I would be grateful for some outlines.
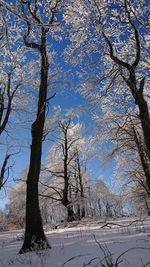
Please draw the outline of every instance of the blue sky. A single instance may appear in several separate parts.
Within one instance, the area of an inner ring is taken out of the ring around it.
[[[31,136],[30,132],[30,128],[27,132],[27,129],[25,132],[23,129],[21,133],[23,138],[28,140],[28,144],[29,146],[26,148],[22,148],[22,151],[18,154],[13,157],[15,161],[15,166],[13,167],[13,171],[10,176],[10,178],[6,185],[6,189],[7,189],[12,185],[14,185],[14,181],[11,179],[19,179],[22,171],[23,170],[27,167],[28,167],[30,154],[30,145],[31,140],[30,139]],[[60,106],[63,112],[67,109],[71,109],[75,110],[80,106],[84,105],[82,106],[84,107],[87,101],[78,94],[80,93],[76,93],[72,91],[68,94],[70,95],[64,94],[56,94],[56,97],[52,99],[50,105],[52,107],[56,106],[54,107]],[[92,180],[96,180],[98,177],[103,176],[106,180],[106,182],[109,182],[109,178],[111,177],[113,166],[112,164],[108,165],[105,170],[98,158],[94,158],[96,159],[91,160],[89,164],[89,167],[91,171],[91,176]],[[90,134],[90,129],[92,122],[92,121],[88,115],[84,114],[81,115],[80,121],[84,123],[89,130],[85,131],[89,134]],[[3,190],[3,193],[0,198],[0,207],[3,208],[7,202],[7,196]],[[43,143],[43,159],[45,159],[46,158],[49,146],[48,147],[48,142],[44,142],[46,143]],[[0,156],[0,160],[2,158],[1,154]],[[67,87],[66,90],[67,92]]]
[[[50,109],[53,109],[54,106],[60,106],[63,112],[67,109],[75,110],[82,106],[82,110],[86,107],[85,113],[84,111],[80,117],[80,121],[86,125],[87,132],[90,136],[90,131],[92,124],[92,120],[88,113],[88,104],[86,99],[85,99],[77,92],[74,89],[80,86],[79,81],[75,74],[73,78],[66,86],[63,86],[63,91],[60,85],[60,90],[57,90],[56,96],[51,100],[50,105]],[[14,156],[15,164],[13,168],[13,171],[10,176],[11,176],[7,184],[6,183],[6,188],[14,184],[13,179],[17,179],[20,178],[20,174],[22,170],[26,168],[29,164],[30,149],[30,145],[31,139],[30,130],[23,130],[23,129],[19,132],[22,136],[22,141],[23,139],[27,140],[28,146],[25,150],[25,148],[18,154]],[[49,40],[53,42],[53,47],[57,53],[57,57],[56,61],[61,67],[64,73],[68,75],[71,74],[71,77],[78,69],[78,67],[72,66],[66,63],[65,62],[62,55],[62,51],[69,45],[69,42],[65,37],[62,42],[55,41]],[[104,169],[101,164],[97,157],[90,162],[89,166],[91,170],[92,176],[94,180],[100,176],[104,176],[104,177],[108,183],[111,176],[113,167],[113,164],[111,164]],[[6,198],[4,193],[0,199],[0,206],[3,207],[7,200],[7,196]],[[43,158],[46,157],[47,152],[48,148],[47,144],[43,144]],[[0,154],[0,163],[4,155]],[[35,59],[35,57],[30,54],[30,59]],[[35,111],[36,113],[36,106]]]

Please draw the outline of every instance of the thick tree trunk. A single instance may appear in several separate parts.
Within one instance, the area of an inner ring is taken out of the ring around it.
[[[147,210],[147,215],[150,216],[150,209],[147,199],[146,200],[146,204],[145,202]]]
[[[146,149],[145,149],[147,156],[149,162],[148,163],[149,165],[150,159],[150,117],[149,112],[148,105],[143,95],[145,80],[145,78],[141,79],[140,84],[138,89],[137,86],[137,81],[135,71],[132,67],[130,70],[130,75],[129,80],[127,83],[130,88],[132,95],[135,100],[135,102],[139,109],[139,117],[140,119],[143,132],[144,141]],[[143,168],[145,173],[147,185],[150,192],[150,183],[149,168],[147,164],[142,160],[142,155],[140,155]]]
[[[19,253],[24,253],[28,251],[42,249],[50,247],[46,239],[43,228],[42,224],[42,220],[39,207],[38,186],[41,164],[42,146],[43,132],[45,120],[46,103],[47,95],[47,90],[48,68],[48,61],[46,51],[46,32],[42,27],[40,53],[41,57],[41,76],[39,92],[38,107],[37,116],[35,121],[32,125],[32,139],[30,159],[30,163],[28,175],[27,180],[27,185],[26,208],[26,220],[25,237],[23,245]]]
[[[150,172],[149,159],[147,158],[147,154],[143,147],[143,145],[140,141],[138,137],[138,135],[133,125],[134,138],[138,151],[141,162],[141,163],[143,170],[143,171],[145,175],[147,187],[149,192],[150,192]]]
[[[65,186],[63,194],[62,204],[63,204],[67,211],[67,221],[69,222],[75,220],[75,215],[71,201],[69,201],[68,196],[68,188],[67,184],[68,184],[66,180],[65,182]]]
[[[70,222],[75,220],[75,214],[73,208],[73,206],[72,205],[68,205],[67,208],[67,214],[68,212],[67,217],[67,221]]]
[[[48,248],[50,246],[49,245],[46,239],[43,229],[41,216],[39,207],[38,194],[38,186],[36,181],[27,181],[27,193],[26,212],[26,224],[25,237],[23,245],[20,251],[20,254],[30,251]]]
[[[144,156],[144,154],[141,150],[140,155],[141,163],[142,165],[146,180],[147,188],[149,192],[150,195],[150,167],[147,161]]]
[[[85,216],[85,207],[82,207],[81,212],[81,218],[84,218]]]
[[[148,105],[143,95],[145,80],[145,78],[141,79],[140,84],[138,89],[137,86],[137,81],[135,71],[132,67],[130,70],[130,73],[129,80],[127,83],[130,88],[132,95],[135,100],[135,102],[139,109],[139,117],[141,122],[143,133],[144,139],[148,157],[150,162],[150,118]]]
[[[150,121],[148,107],[147,102],[143,99],[143,95],[140,95],[137,100],[137,102],[139,109],[140,114],[139,114],[143,131],[143,133],[145,144],[147,157],[147,161],[145,158],[142,150],[139,151],[142,165],[144,171],[149,192],[150,192],[150,165],[149,167],[150,159]]]
[[[150,120],[148,106],[146,101],[144,100],[142,94],[138,100],[138,105],[140,113],[141,114],[139,114],[142,126],[143,132],[145,143],[147,150],[147,152],[149,160],[150,162]]]
[[[75,216],[78,220],[81,220],[80,210],[80,206],[81,205],[77,204],[77,210]]]
[[[32,131],[32,136],[31,155],[29,171],[27,179],[27,186],[26,207],[26,222],[25,237],[23,245],[20,251],[20,253],[24,253],[25,252],[34,250],[43,249],[49,246],[44,233],[43,229],[41,216],[39,207],[38,186],[39,177],[40,173],[42,144],[42,140],[39,135],[41,135],[40,130],[37,126],[41,121],[41,127],[43,123],[40,119],[39,122],[36,126],[36,121],[34,124],[33,122]]]

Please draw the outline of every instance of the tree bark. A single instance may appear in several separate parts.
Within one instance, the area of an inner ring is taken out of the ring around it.
[[[150,191],[150,172],[149,159],[147,158],[147,154],[145,150],[146,148],[144,147],[143,149],[143,146],[138,137],[138,135],[134,127],[134,124],[133,127],[134,138],[137,148],[141,162],[141,164],[143,169],[144,175],[145,173],[146,182],[149,193]]]
[[[78,175],[80,190],[80,195],[82,202],[82,204],[80,208],[81,212],[80,210],[81,215],[80,213],[81,218],[84,218],[85,217],[85,213],[84,200],[85,197],[84,194],[83,184],[81,171],[80,160],[78,150],[77,152],[77,160],[76,158],[77,162],[77,167]]]
[[[150,216],[150,210],[147,199],[146,200],[146,204],[145,202],[147,210],[147,215]]]
[[[150,120],[148,106],[146,101],[144,99],[142,94],[141,96],[139,96],[137,101],[139,109],[139,116],[141,121],[143,132],[145,143],[147,150],[147,154],[150,162]]]
[[[67,221],[70,222],[75,220],[75,214],[73,208],[73,206],[69,204],[67,207],[67,214],[68,212],[67,217]]]
[[[73,210],[73,206],[70,200],[69,199],[69,184],[68,167],[68,143],[67,134],[69,123],[67,127],[65,128],[67,129],[63,129],[64,131],[64,160],[63,158],[64,164],[64,186],[63,191],[62,204],[66,207],[67,211],[67,221],[69,222],[75,220],[75,215]]]
[[[30,163],[29,170],[27,178],[27,185],[26,208],[26,220],[25,237],[23,245],[19,253],[24,253],[28,251],[37,250],[39,249],[50,248],[50,247],[45,236],[42,224],[42,220],[39,206],[38,185],[40,173],[41,165],[42,146],[43,132],[45,120],[47,93],[48,68],[48,60],[46,50],[46,32],[42,26],[41,33],[41,44],[39,49],[41,57],[41,66],[40,75],[41,73],[40,82],[39,94],[38,105],[38,109],[36,119],[32,125],[32,140],[30,156]]]

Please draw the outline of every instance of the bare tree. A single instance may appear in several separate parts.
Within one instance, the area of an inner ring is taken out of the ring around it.
[[[10,46],[14,41],[12,34],[12,29],[8,27],[8,22],[7,20],[9,16],[7,10],[4,17],[3,7],[0,7],[0,12],[1,32],[1,36],[0,38],[2,42],[2,46],[0,47],[2,55],[1,56],[1,61],[0,84],[0,141],[4,137],[9,136],[9,126],[11,122],[11,116],[14,111],[14,105],[16,102],[16,97],[23,83],[22,68],[21,63],[22,65],[22,60],[24,56],[24,52],[18,49],[18,52],[12,50],[14,49]],[[9,171],[11,167],[9,163],[12,153],[9,152],[8,143],[7,145],[7,150],[4,156],[3,161],[0,168],[0,190],[4,186],[9,177]],[[5,140],[3,144],[6,144]]]
[[[60,131],[60,136],[56,137],[56,152],[57,150],[60,158],[60,161],[58,157],[56,163],[53,163],[52,167],[48,167],[48,171],[53,179],[56,179],[56,181],[59,185],[60,186],[52,185],[48,186],[52,191],[52,192],[49,197],[55,200],[60,202],[65,208],[66,206],[67,214],[67,221],[71,221],[75,219],[75,214],[73,209],[73,205],[71,195],[71,175],[72,177],[70,166],[72,162],[75,157],[76,153],[73,148],[74,148],[75,144],[79,141],[79,136],[70,136],[70,131],[74,131],[73,130],[74,125],[72,123],[70,119],[63,121],[58,122],[58,127]],[[58,183],[57,181],[58,179],[59,181]]]
[[[76,147],[75,150],[76,153],[75,154],[74,165],[72,166],[75,180],[76,185],[75,188],[75,197],[77,204],[77,215],[78,219],[84,218],[85,216],[85,199],[84,188],[83,175],[85,171],[86,173],[86,167],[85,165],[84,167],[84,171],[83,168],[82,163],[83,163],[80,157],[80,153],[78,147]],[[85,164],[85,162],[84,161],[84,166]]]
[[[48,98],[48,78],[49,62],[47,52],[47,35],[50,30],[50,28],[56,26],[56,20],[55,15],[57,14],[60,2],[61,1],[52,1],[49,5],[47,0],[41,7],[41,1],[35,1],[33,4],[32,1],[25,1],[21,0],[20,2],[22,10],[22,13],[26,22],[26,32],[23,37],[25,46],[30,49],[36,50],[40,57],[40,80],[38,102],[37,112],[35,120],[32,125],[32,129],[31,133],[32,137],[30,160],[29,170],[27,178],[27,186],[26,209],[26,219],[25,238],[20,253],[24,253],[30,250],[37,249],[42,249],[50,247],[44,233],[39,205],[38,185],[40,173],[41,165],[42,146],[44,126],[46,114],[46,110],[47,104],[50,99],[54,97],[54,95]],[[32,35],[33,31],[36,31],[36,36]],[[42,16],[42,12],[45,12],[45,17]],[[44,10],[48,8],[48,12]]]
[[[82,169],[81,164],[80,155],[85,152],[83,148],[86,142],[84,138],[81,133],[81,125],[78,123],[74,125],[69,117],[69,118],[59,121],[58,126],[59,133],[55,137],[55,144],[51,148],[49,152],[49,162],[46,169],[47,173],[47,179],[45,183],[44,178],[42,184],[44,187],[43,193],[40,195],[51,198],[52,200],[62,204],[66,208],[67,216],[67,221],[71,221],[85,216],[84,199],[84,188],[83,175],[86,171]],[[78,214],[77,209],[79,212]]]

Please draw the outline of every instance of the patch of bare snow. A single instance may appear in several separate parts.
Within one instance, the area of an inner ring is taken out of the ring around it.
[[[114,263],[118,256],[122,254],[118,260],[118,267],[124,267],[128,266],[133,267],[141,267],[147,264],[146,266],[150,266],[150,219],[146,219],[143,221],[133,218],[132,220],[128,218],[129,219],[108,220],[107,223],[110,223],[110,227],[101,227],[106,224],[106,221],[95,220],[79,222],[78,224],[75,224],[68,228],[67,227],[53,230],[47,232],[47,236],[52,248],[44,251],[25,253],[27,254],[21,255],[17,254],[23,242],[21,239],[22,235],[22,231],[15,231],[0,233],[0,267],[23,267],[21,266],[30,267],[78,267],[91,266],[100,267],[105,254],[106,258]],[[136,221],[136,224],[131,222]],[[102,263],[105,264],[105,259]],[[122,225],[120,227],[116,224]],[[109,265],[102,265],[107,267]]]

